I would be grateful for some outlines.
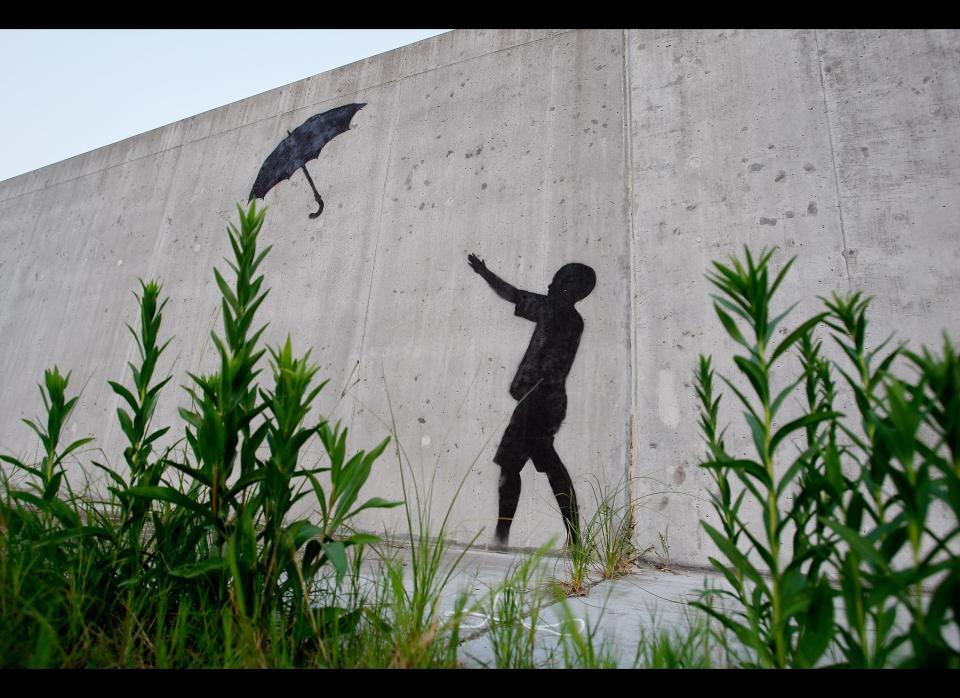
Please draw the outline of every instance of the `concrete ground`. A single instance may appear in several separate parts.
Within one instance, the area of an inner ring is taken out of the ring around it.
[[[511,631],[524,634],[536,666],[564,666],[561,631],[577,629],[582,638],[592,634],[592,644],[602,657],[620,667],[634,667],[642,638],[665,632],[683,637],[697,621],[703,622],[705,614],[687,603],[698,598],[705,585],[716,587],[724,582],[719,575],[700,569],[658,569],[643,563],[628,574],[613,580],[604,580],[594,573],[586,579],[586,595],[563,597],[557,589],[558,583],[570,580],[570,559],[553,556],[537,557],[525,552],[495,552],[455,549],[447,552],[444,565],[451,565],[462,552],[464,556],[456,565],[442,595],[440,615],[445,618],[454,611],[458,596],[467,595],[471,601],[460,629],[465,638],[460,647],[461,662],[468,667],[496,666],[499,645],[505,633]],[[712,665],[725,666],[725,656],[712,650]],[[513,617],[511,601],[516,602],[523,610]],[[514,583],[504,586],[506,579],[512,579]]]
[[[710,570],[695,568],[657,568],[643,561],[619,578],[605,580],[595,573],[586,577],[584,596],[565,595],[557,587],[571,579],[571,559],[558,555],[539,556],[523,551],[496,552],[450,548],[441,565],[444,574],[451,569],[450,578],[441,595],[439,617],[447,619],[465,595],[469,602],[459,607],[467,614],[461,623],[460,661],[464,667],[493,667],[514,662],[497,661],[508,646],[526,653],[536,667],[594,666],[639,667],[655,666],[724,668],[740,665],[730,653],[745,657],[751,654],[728,632],[721,647],[714,635],[703,632],[709,616],[689,603],[701,598],[704,589],[730,588],[722,576]],[[654,639],[668,635],[676,651],[689,636],[695,639],[671,661],[653,661],[649,655]],[[734,608],[734,600],[712,596],[713,607]],[[953,626],[948,633],[948,642],[960,645],[960,632]],[[569,639],[572,630],[591,642],[578,645]],[[826,666],[842,659],[827,653],[819,663]],[[397,547],[398,558],[409,561],[409,550]],[[592,659],[583,656],[587,644],[595,651]],[[910,621],[904,615],[897,620],[904,630]],[[720,632],[719,622],[709,621],[713,632]],[[836,612],[842,619],[842,602],[838,597]],[[511,633],[524,639],[505,642]]]

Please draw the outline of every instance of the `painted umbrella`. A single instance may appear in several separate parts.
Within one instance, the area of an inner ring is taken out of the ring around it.
[[[354,103],[341,106],[311,117],[287,135],[265,160],[252,187],[248,201],[257,198],[263,199],[267,192],[278,183],[291,177],[298,169],[302,169],[312,189],[319,208],[316,212],[310,214],[310,218],[317,218],[325,206],[305,165],[308,161],[315,159],[326,144],[335,137],[349,129],[351,119],[366,103]]]

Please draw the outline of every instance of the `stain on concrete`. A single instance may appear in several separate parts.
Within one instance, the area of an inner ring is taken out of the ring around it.
[[[804,164],[803,169],[807,172],[812,172],[816,170],[816,168],[813,164],[808,162],[809,163]]]
[[[672,477],[673,482],[678,485],[682,484],[686,478],[686,464],[680,464],[675,470]]]
[[[783,182],[786,178],[787,176],[785,171],[784,170],[780,170],[774,179],[775,182],[779,183]]]
[[[817,215],[818,209],[815,201],[810,201],[807,208],[807,213],[810,215]]]
[[[795,217],[795,212],[791,210],[784,213],[784,217],[789,219]]]
[[[856,249],[849,248],[844,250],[843,250],[842,254],[846,261],[850,273],[855,273],[857,264],[857,253]]]
[[[763,164],[758,163],[754,163],[749,166],[749,170],[752,172],[757,172],[763,169]]]
[[[759,224],[762,225],[776,226],[777,222],[777,218],[771,218],[761,217],[759,220]]]

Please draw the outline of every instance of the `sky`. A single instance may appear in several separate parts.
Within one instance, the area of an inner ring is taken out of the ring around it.
[[[304,78],[443,33],[444,29],[312,30],[107,30],[0,30],[0,91],[5,105],[0,111],[0,181]]]

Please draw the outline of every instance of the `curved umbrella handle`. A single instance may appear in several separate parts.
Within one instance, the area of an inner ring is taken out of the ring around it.
[[[314,219],[318,217],[322,213],[324,206],[323,200],[317,190],[311,177],[304,164],[301,167],[310,185],[318,205],[318,210],[314,213],[309,214],[309,218]]]
[[[309,218],[314,219],[318,217],[323,212],[324,204],[321,197],[317,193],[316,197],[319,208],[316,212],[309,214]]]

